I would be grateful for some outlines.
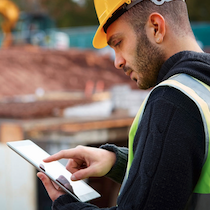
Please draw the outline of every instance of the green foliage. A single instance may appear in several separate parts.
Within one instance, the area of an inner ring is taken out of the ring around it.
[[[55,21],[57,27],[63,27],[78,26],[93,25],[97,25],[98,23],[95,11],[94,6],[93,0],[85,0],[83,5],[81,5],[71,0],[40,0],[42,6],[49,14]]]
[[[79,26],[94,25],[98,25],[98,22],[94,7],[94,0],[11,0],[17,4],[20,10],[28,12],[44,11],[55,21],[56,27],[64,27]],[[210,21],[210,5],[209,0],[186,0],[188,7],[190,21]]]
[[[209,0],[201,0],[203,1],[195,0],[186,0],[187,4],[189,13],[190,21],[210,21],[210,5]]]
[[[74,2],[76,1],[70,0],[39,0],[42,7],[44,7],[46,11],[48,11],[49,15],[55,20],[57,28],[58,27],[83,26],[88,25],[97,25],[98,23],[97,17],[95,12],[93,0],[77,0],[80,2],[84,2],[84,4],[78,4]],[[189,13],[190,21],[210,21],[210,5],[209,0],[204,0],[200,1],[196,0],[187,0],[188,9]]]

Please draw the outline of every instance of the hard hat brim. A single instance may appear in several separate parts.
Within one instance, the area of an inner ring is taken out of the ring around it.
[[[100,25],[97,30],[94,37],[93,42],[93,46],[98,49],[100,49],[106,47],[108,45],[107,42],[107,34],[104,32],[103,25]]]
[[[97,30],[93,39],[93,46],[98,49],[100,49],[106,47],[108,45],[107,42],[107,35],[104,31],[104,30],[103,26],[105,25],[107,21],[117,9],[121,7],[126,1],[124,0],[122,0],[118,2],[109,12],[109,13],[105,19],[101,22],[100,23],[100,24]]]

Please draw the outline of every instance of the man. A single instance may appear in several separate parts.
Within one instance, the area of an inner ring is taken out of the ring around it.
[[[70,159],[66,168],[73,173],[71,180],[78,180],[92,176],[102,176],[106,175],[121,183],[124,179],[117,202],[117,206],[109,209],[138,210],[172,210],[197,209],[202,210],[210,208],[209,199],[210,191],[208,147],[210,122],[209,106],[210,90],[210,56],[202,51],[196,41],[190,26],[186,5],[183,0],[139,0],[135,1],[123,0],[95,0],[95,5],[100,24],[95,36],[93,43],[96,48],[101,48],[109,44],[115,51],[115,67],[122,70],[142,89],[147,89],[155,86],[138,113],[131,128],[129,135],[129,155],[127,149],[107,144],[98,149],[79,146],[74,149],[61,151],[44,161],[48,162],[64,158]],[[89,204],[77,202],[61,191],[55,189],[48,178],[40,172],[38,176],[42,181],[53,201],[53,209],[63,210],[68,209],[76,210],[77,209],[90,210],[98,208]]]

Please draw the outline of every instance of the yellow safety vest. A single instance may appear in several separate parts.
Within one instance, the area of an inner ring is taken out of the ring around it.
[[[200,111],[204,125],[206,146],[205,157],[203,166],[201,174],[198,182],[186,206],[185,210],[205,210],[210,209],[210,152],[208,152],[210,148],[210,143],[209,145],[210,139],[210,87],[198,80],[188,75],[184,74],[178,74],[162,82],[154,88],[149,94],[142,104],[134,120],[129,133],[129,150],[127,170],[127,174],[129,174],[130,167],[131,167],[134,156],[133,151],[133,145],[134,139],[139,123],[141,120],[144,109],[148,99],[152,91],[158,87],[163,86],[169,86],[175,88],[179,90],[185,94],[194,101]]]

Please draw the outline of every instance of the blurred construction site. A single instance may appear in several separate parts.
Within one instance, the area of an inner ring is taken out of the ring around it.
[[[0,0],[0,9],[2,28],[0,39],[1,46],[0,54],[0,155],[2,163],[0,167],[0,204],[2,209],[9,210],[51,210],[51,202],[42,185],[36,177],[36,169],[7,148],[5,142],[27,139],[32,140],[52,155],[60,150],[74,147],[78,145],[85,145],[97,147],[106,143],[113,143],[119,146],[127,146],[127,135],[132,121],[148,91],[138,90],[134,83],[120,71],[115,69],[113,64],[114,54],[108,47],[103,50],[93,50],[92,41],[97,25],[80,27],[57,28],[55,22],[47,13],[36,10],[28,12],[21,11],[13,1],[5,0]],[[119,185],[106,178],[91,178],[86,181],[103,196],[91,202],[101,207],[113,206],[118,194]],[[210,25],[206,23],[192,23],[193,30],[200,45],[206,52],[210,52]]]
[[[123,146],[127,146],[127,135],[134,116],[146,94],[145,92],[137,90],[135,85],[121,72],[115,69],[113,63],[113,53],[108,48],[104,51],[95,51],[92,47],[92,40],[96,26],[56,29],[53,20],[45,13],[37,12],[21,12],[13,2],[6,0],[0,0],[0,12],[3,16],[2,25],[0,60],[0,80],[1,84],[0,95],[0,155],[3,164],[0,168],[1,179],[0,184],[0,205],[7,210],[44,210],[51,209],[51,202],[42,185],[36,177],[36,170],[16,154],[8,149],[5,143],[11,141],[30,139],[51,154],[63,149],[71,148],[80,145],[99,146],[108,142]],[[91,202],[101,207],[107,207],[113,205],[118,193],[119,185],[106,178],[90,178],[87,182],[103,196]],[[112,187],[112,193],[110,193],[110,187]]]

